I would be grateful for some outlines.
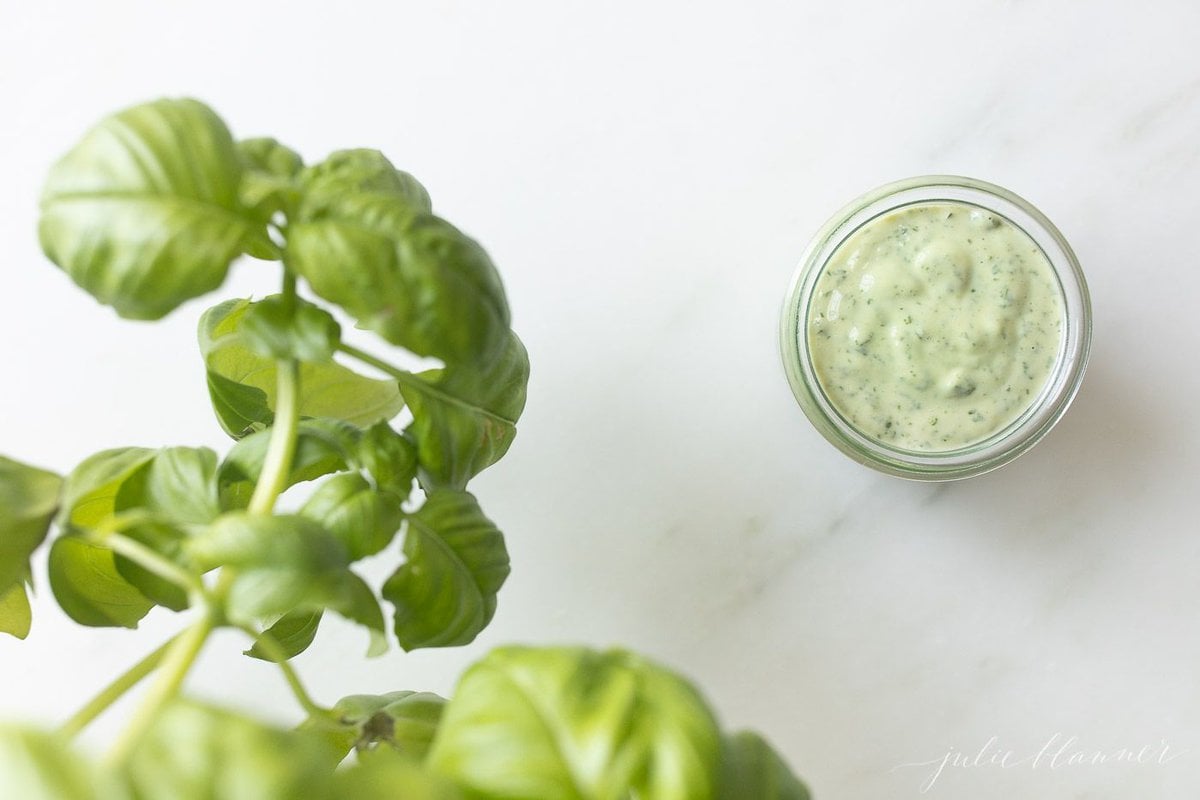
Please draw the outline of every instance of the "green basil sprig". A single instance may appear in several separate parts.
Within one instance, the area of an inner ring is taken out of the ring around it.
[[[116,679],[54,734],[0,725],[0,797],[66,800],[241,800],[245,798],[475,800],[807,800],[807,791],[772,749],[755,733],[724,734],[697,689],[675,673],[631,654],[572,648],[501,648],[468,669],[452,699],[410,690],[348,697],[328,708],[312,698],[290,662],[313,643],[330,612],[368,630],[371,656],[386,651],[389,632],[403,650],[471,644],[493,620],[510,567],[504,536],[468,490],[469,481],[508,452],[525,405],[530,361],[514,331],[500,275],[480,245],[435,212],[426,188],[376,150],[346,149],[308,166],[297,152],[272,137],[237,139],[213,110],[193,99],[164,99],[126,109],[101,121],[51,169],[42,198],[39,235],[45,255],[83,289],[127,319],[155,320],[220,287],[239,259],[280,274],[277,295],[217,301],[198,320],[199,357],[216,420],[234,442],[223,455],[205,447],[120,447],[93,454],[64,476],[0,456],[0,631],[22,638],[30,632],[30,558],[49,537],[49,588],[66,615],[83,626],[134,628],[153,609],[186,615],[184,630]],[[241,630],[252,658],[275,663],[307,716],[300,729],[282,729],[181,697],[181,685],[215,630]],[[144,699],[103,763],[63,745],[140,681],[153,675]],[[394,562],[382,586],[369,585],[357,565],[366,558]],[[375,342],[348,342],[342,320],[351,321]],[[404,364],[419,356],[441,364],[417,373],[397,365]],[[279,497],[295,487],[303,495],[281,512]],[[353,751],[355,764],[335,769]]]

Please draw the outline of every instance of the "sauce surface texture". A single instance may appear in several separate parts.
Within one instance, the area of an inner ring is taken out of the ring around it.
[[[860,433],[891,447],[920,452],[953,451],[985,439],[1008,425],[1036,401],[1057,362],[1064,321],[1063,300],[1055,272],[1041,249],[1023,230],[991,211],[961,202],[933,202],[904,207],[866,222],[836,249],[817,278],[807,314],[807,342],[817,379],[830,403]]]

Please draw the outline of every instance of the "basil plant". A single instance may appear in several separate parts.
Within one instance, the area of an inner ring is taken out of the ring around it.
[[[80,287],[127,319],[153,321],[220,287],[242,257],[278,264],[278,294],[220,301],[199,317],[198,345],[215,419],[233,442],[223,455],[204,447],[116,447],[88,457],[65,476],[0,456],[0,631],[23,639],[30,630],[31,555],[48,541],[48,586],[64,612],[82,626],[133,628],[156,605],[181,614],[181,631],[121,675],[55,731],[0,725],[0,797],[123,800],[394,798],[542,800],[711,800],[806,798],[808,793],[769,746],[755,734],[724,735],[698,691],[674,673],[628,653],[571,648],[499,648],[468,669],[452,699],[407,690],[377,696],[351,695],[328,707],[312,698],[289,661],[312,644],[327,613],[363,627],[369,655],[382,654],[393,640],[404,650],[469,644],[491,622],[510,566],[503,536],[467,488],[471,479],[506,454],[525,403],[529,366],[494,265],[480,245],[433,212],[427,189],[376,150],[344,150],[312,165],[274,138],[236,139],[219,116],[198,101],[165,99],[127,109],[101,121],[50,170],[41,202],[39,237],[46,256]],[[299,729],[285,730],[181,695],[181,685],[214,631],[224,627],[244,632],[249,657],[275,663],[307,717]],[[143,679],[150,680],[135,713],[103,761],[75,752],[69,740]],[[390,553],[398,564],[381,586],[371,586],[355,570],[356,561]],[[368,350],[343,340],[339,316],[380,339]],[[415,372],[395,366],[393,348],[440,363],[439,368]],[[277,511],[279,495],[300,482],[311,484],[297,512]]]

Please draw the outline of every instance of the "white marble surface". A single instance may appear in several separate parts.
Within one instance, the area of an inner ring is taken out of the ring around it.
[[[0,451],[65,470],[90,452],[117,444],[226,444],[210,417],[191,331],[202,300],[153,329],[115,319],[43,261],[34,238],[36,196],[46,167],[95,119],[114,108],[161,94],[193,94],[213,104],[241,135],[276,134],[313,159],[340,145],[379,146],[428,184],[440,211],[483,241],[501,268],[535,369],[527,412],[511,455],[476,484],[485,509],[507,530],[515,568],[494,624],[474,647],[362,661],[359,632],[332,624],[298,663],[318,697],[405,687],[448,691],[467,660],[502,641],[619,643],[652,653],[698,680],[729,724],[765,730],[823,800],[901,798],[1193,798],[1200,778],[1198,432],[1200,257],[1200,6],[1193,2],[528,3],[236,3],[6,3],[0,7],[0,270]],[[777,309],[806,238],[845,200],[884,181],[932,171],[973,175],[1008,186],[1043,208],[1074,244],[1092,286],[1096,323],[1092,367],[1075,406],[1046,441],[1010,467],[966,483],[934,487],[883,477],[847,461],[813,431],[792,399],[776,355]],[[178,622],[156,613],[135,633],[74,628],[43,592],[28,642],[0,639],[0,716],[59,720]],[[189,687],[287,721],[296,715],[272,669],[239,656],[240,642],[223,636],[207,652]],[[1147,748],[1148,763],[1062,764],[1072,753]],[[267,292],[267,278],[245,264],[225,291]],[[968,754],[923,791],[937,763],[950,751]],[[105,717],[91,737],[100,741],[117,723]]]

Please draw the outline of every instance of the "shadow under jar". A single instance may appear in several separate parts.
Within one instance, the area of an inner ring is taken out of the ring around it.
[[[1006,464],[1036,444],[1064,414],[1082,382],[1091,339],[1091,309],[1085,279],[1070,246],[1053,224],[1030,203],[998,186],[965,177],[925,176],[888,184],[862,197],[835,215],[814,238],[797,269],[782,315],[781,340],[785,370],[797,400],[810,420],[831,443],[859,462],[889,474],[920,480],[952,480],[978,475]]]

